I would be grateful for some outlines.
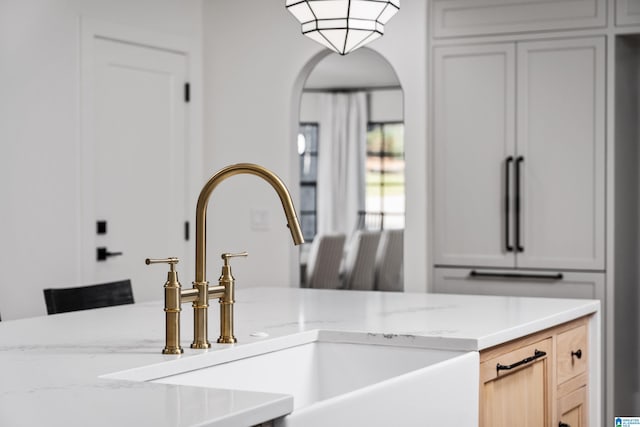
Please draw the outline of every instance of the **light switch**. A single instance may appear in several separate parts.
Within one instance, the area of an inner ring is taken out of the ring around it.
[[[251,230],[256,231],[268,231],[270,228],[269,211],[265,209],[252,208],[250,211],[250,219],[251,223],[250,226]]]
[[[98,235],[102,235],[107,233],[107,221],[103,220],[98,220],[100,221],[96,221],[96,232]]]

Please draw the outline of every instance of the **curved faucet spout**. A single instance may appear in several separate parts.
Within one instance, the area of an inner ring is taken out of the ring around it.
[[[212,293],[218,297],[221,306],[220,317],[221,335],[217,342],[221,343],[232,343],[236,342],[233,332],[233,291],[232,286],[226,286],[210,288],[206,279],[206,214],[209,197],[218,184],[231,176],[239,174],[250,174],[258,176],[268,182],[276,191],[282,203],[294,243],[298,245],[304,242],[302,234],[289,192],[281,180],[274,173],[259,165],[245,163],[228,166],[219,171],[209,179],[200,192],[196,208],[196,273],[193,285],[198,297],[193,301],[194,321],[194,340],[191,345],[192,348],[201,349],[211,348],[207,337],[208,311],[208,301]],[[222,295],[217,294],[222,291]]]
[[[213,191],[219,183],[234,175],[243,174],[250,174],[258,176],[268,182],[274,189],[277,193],[280,199],[287,219],[287,223],[291,233],[294,243],[297,245],[304,243],[304,240],[292,200],[288,190],[279,177],[269,170],[259,165],[247,163],[241,163],[228,166],[222,169],[212,176],[202,189],[197,202],[196,211],[196,266],[195,283],[201,283],[206,282],[206,215],[209,198]]]

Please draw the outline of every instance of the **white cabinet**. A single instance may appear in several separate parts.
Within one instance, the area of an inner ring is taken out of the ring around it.
[[[520,249],[517,253],[517,266],[523,268],[561,268],[583,270],[604,270],[605,181],[605,47],[603,38],[522,43],[518,45],[517,130],[517,161],[521,159],[521,233],[518,237]]]
[[[438,48],[434,50],[434,129],[435,219],[436,264],[513,266],[513,254],[505,251],[504,185],[505,177],[503,164],[508,156],[513,155],[515,144],[515,44],[497,44],[491,45]]]
[[[564,30],[597,27],[602,27],[606,25],[606,0],[446,0],[433,0],[431,11],[433,33],[435,38],[446,37],[455,37],[524,32],[532,31]],[[632,3],[636,0],[617,0],[621,3]]]
[[[521,270],[457,268],[435,268],[434,292],[441,293],[487,295],[523,296],[534,297],[604,299],[605,273],[585,272],[553,272],[533,270]]]
[[[640,24],[640,0],[616,0],[615,7],[616,14],[615,15],[615,19],[616,25],[620,26],[631,25],[636,25]]]
[[[604,37],[559,40],[434,48],[433,94],[435,265],[460,266],[597,270],[604,270],[605,86]]]

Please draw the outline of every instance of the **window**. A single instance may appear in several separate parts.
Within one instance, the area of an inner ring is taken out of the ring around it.
[[[374,229],[404,229],[405,200],[405,172],[403,122],[384,122],[382,123],[369,123],[367,135],[366,186],[366,199],[365,212],[359,212],[359,228]]]
[[[404,153],[404,127],[402,122],[386,122],[382,123],[368,123],[367,144],[365,210],[359,213],[359,228],[372,229],[404,229],[405,197],[404,172],[405,168]],[[306,242],[312,242],[317,232],[317,172],[319,123],[299,123],[298,150],[300,161],[300,175],[301,201],[299,213],[302,231]]]
[[[319,125],[316,123],[300,123],[299,127],[298,142],[298,151],[300,158],[300,184],[301,192],[300,219],[303,235],[306,242],[311,242],[316,234],[317,226],[317,218],[316,214],[317,204],[317,171],[318,149],[318,141]]]

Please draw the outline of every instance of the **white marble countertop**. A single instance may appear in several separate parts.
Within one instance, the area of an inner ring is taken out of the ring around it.
[[[192,316],[188,304],[183,307],[181,334],[185,353],[179,357],[160,354],[164,344],[164,315],[161,301],[19,320],[0,322],[0,426],[58,425],[63,426],[136,426],[140,425],[171,426],[215,425],[246,426],[281,416],[291,411],[293,405],[291,396],[116,380],[100,377],[114,372],[174,361],[194,362],[207,351],[189,349],[192,336]],[[591,300],[553,299],[434,294],[415,294],[278,288],[237,289],[235,315],[237,347],[311,330],[326,330],[364,337],[369,341],[394,339],[422,347],[453,350],[478,351],[598,311],[600,302]],[[214,343],[218,333],[217,307],[213,303],[210,314],[209,339]],[[208,352],[222,351],[231,346],[214,344]]]

